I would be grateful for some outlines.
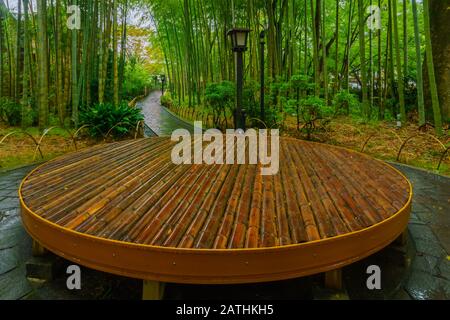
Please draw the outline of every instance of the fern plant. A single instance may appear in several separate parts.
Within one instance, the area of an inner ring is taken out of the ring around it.
[[[112,104],[108,103],[102,104],[97,104],[91,107],[83,109],[80,115],[80,124],[89,126],[89,135],[94,138],[102,138],[111,130],[110,135],[115,138],[123,138],[129,135],[134,131],[136,126],[139,121],[144,120],[140,110],[136,108],[130,108],[127,103],[123,102],[116,107]]]

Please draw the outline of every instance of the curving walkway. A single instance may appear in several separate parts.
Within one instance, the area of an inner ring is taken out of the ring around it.
[[[410,235],[417,250],[411,267],[411,274],[403,289],[414,299],[450,299],[450,178],[433,174],[426,171],[403,165],[396,165],[410,180],[414,189],[413,209],[409,227]]]
[[[0,300],[5,299],[19,299],[27,295],[32,289],[25,277],[25,263],[31,255],[31,240],[23,228],[20,216],[18,193],[18,188],[21,181],[25,175],[35,167],[26,167],[21,169],[16,170],[6,173],[0,173]]]
[[[137,104],[137,107],[141,109],[144,115],[144,119],[147,127],[146,134],[148,136],[171,136],[172,132],[178,129],[186,129],[193,134],[194,127],[193,124],[187,122],[175,116],[160,104],[161,92],[155,91],[149,95]]]

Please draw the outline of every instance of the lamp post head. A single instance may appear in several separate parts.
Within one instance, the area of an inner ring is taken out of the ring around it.
[[[227,35],[231,37],[232,43],[232,47],[234,52],[243,52],[247,51],[248,47],[247,48],[248,34],[249,34],[251,30],[250,29],[242,28],[234,28],[229,31]]]

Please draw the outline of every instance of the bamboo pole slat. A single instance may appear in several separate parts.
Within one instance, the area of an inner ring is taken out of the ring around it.
[[[130,243],[172,248],[205,249],[247,249],[281,247],[332,238],[363,230],[389,219],[404,207],[410,197],[409,182],[389,166],[363,155],[343,149],[286,138],[280,139],[280,171],[274,176],[260,176],[261,165],[230,165],[226,164],[208,165],[174,165],[171,160],[171,152],[175,143],[166,138],[150,138],[101,145],[61,157],[40,167],[24,181],[20,192],[25,204],[41,217],[66,229],[96,237]],[[224,158],[233,151],[224,149]]]

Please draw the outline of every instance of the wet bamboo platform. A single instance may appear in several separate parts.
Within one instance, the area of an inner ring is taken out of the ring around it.
[[[98,146],[61,157],[37,168],[22,183],[20,193],[24,225],[31,236],[49,250],[72,261],[102,271],[148,280],[183,283],[239,283],[271,281],[309,275],[342,267],[379,251],[398,237],[406,228],[410,212],[412,189],[406,178],[393,168],[384,163],[345,149],[290,139],[281,139],[280,154],[280,172],[274,176],[261,176],[257,165],[174,165],[170,157],[173,144],[168,138],[150,138]]]

